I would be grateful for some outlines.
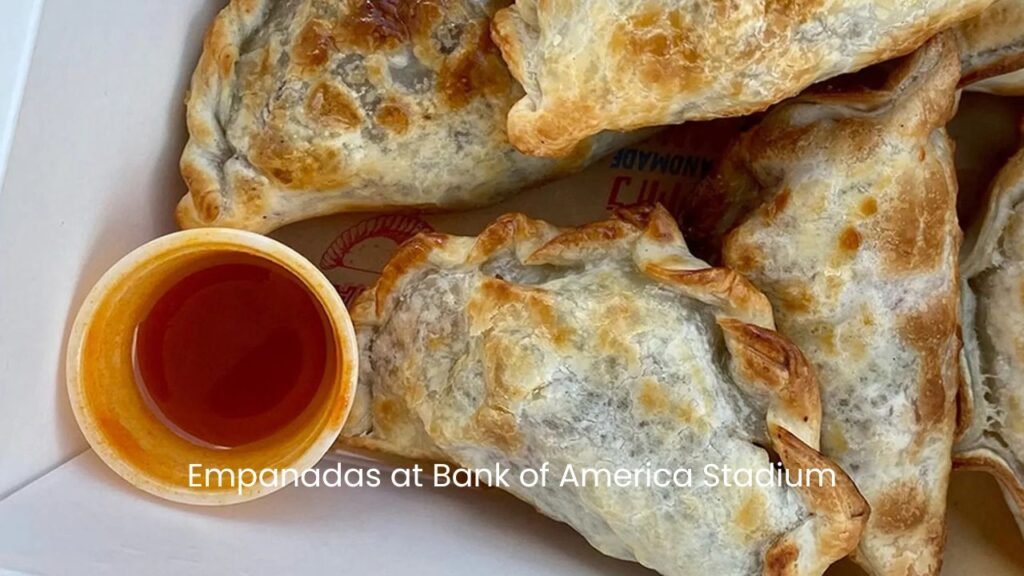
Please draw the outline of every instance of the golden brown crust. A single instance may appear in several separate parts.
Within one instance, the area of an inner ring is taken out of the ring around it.
[[[473,239],[469,253],[462,255],[466,264],[478,264],[505,250],[513,250],[522,262],[533,265],[548,264],[567,265],[593,257],[596,252],[635,242],[639,236],[655,245],[664,244],[672,245],[682,239],[674,220],[664,207],[658,206],[617,211],[612,219],[567,229],[561,229],[518,213],[503,215]],[[653,279],[673,287],[688,296],[720,308],[729,315],[762,327],[772,328],[771,307],[764,295],[742,276],[726,268],[712,268],[693,257],[683,261],[655,251],[653,259],[642,258],[637,262],[641,270]],[[445,262],[451,265],[460,258],[459,250],[446,251],[452,237],[441,234],[419,234],[399,247],[383,270],[377,284],[363,295],[374,293],[376,301],[376,311],[358,309],[354,314],[378,315],[385,309],[401,280],[426,266]],[[367,316],[363,321],[373,323]],[[681,269],[679,264],[692,269]]]
[[[951,143],[943,128],[955,111],[959,61],[955,38],[944,33],[885,72],[885,82],[859,84],[835,91],[812,91],[776,107],[753,129],[741,136],[702,188],[700,198],[712,198],[706,211],[716,220],[702,225],[709,245],[722,245],[724,262],[746,276],[773,301],[780,330],[798,344],[817,369],[823,390],[822,451],[848,469],[874,509],[855,559],[873,574],[937,574],[940,569],[950,448],[954,434],[959,357],[957,256],[960,239],[955,210],[956,184]]]
[[[758,393],[769,392],[775,404],[769,406],[770,418],[784,425],[787,431],[815,450],[818,450],[821,413],[819,387],[815,374],[798,348],[775,331],[766,329],[731,318],[722,318],[718,322],[723,331],[728,346],[733,358],[733,371],[741,383],[762,389]]]
[[[680,3],[667,0],[640,3],[625,1],[595,3],[579,1],[540,2],[522,0],[495,15],[492,35],[527,94],[508,111],[508,137],[518,149],[534,156],[563,157],[578,141],[602,130],[629,130],[647,126],[752,114],[794,95],[814,83],[912,52],[935,34],[982,11],[993,0],[925,0],[889,3],[875,11],[841,0],[819,0],[795,2],[714,2],[707,0]]]
[[[815,451],[819,439],[820,406],[816,378],[800,351],[775,331],[768,300],[745,279],[731,270],[711,268],[688,253],[678,228],[664,207],[657,206],[617,212],[612,219],[566,230],[516,214],[503,215],[474,239],[423,234],[402,245],[377,284],[357,300],[350,314],[365,343],[371,340],[371,331],[390,324],[392,311],[429,269],[446,269],[456,273],[510,257],[525,265],[544,267],[575,267],[614,256],[631,257],[638,272],[685,297],[702,301],[713,309],[732,360],[728,368],[736,384],[757,403],[764,402],[769,445],[791,472],[829,471],[835,475],[836,485],[809,485],[796,488],[811,516],[772,545],[763,558],[764,574],[816,575],[854,548],[867,519],[867,505],[841,469]],[[478,281],[467,304],[468,330],[476,336],[483,351],[484,398],[461,433],[470,435],[482,445],[508,455],[522,454],[526,441],[520,434],[514,405],[529,391],[522,387],[523,374],[510,368],[519,362],[520,349],[508,348],[508,341],[491,339],[492,317],[519,326],[529,326],[534,337],[544,340],[546,349],[570,351],[579,339],[591,338],[562,323],[553,304],[554,295],[545,290],[486,276]],[[654,417],[703,426],[690,406],[673,401],[663,385],[652,379],[640,383],[636,398],[637,407]],[[343,444],[401,455],[405,445],[393,443],[384,429],[347,430],[369,440],[344,439]],[[626,331],[613,322],[592,336],[614,356],[623,348],[615,333]],[[626,322],[636,312],[624,301],[606,312]],[[741,515],[756,534],[758,504],[752,502]],[[409,453],[418,457],[436,457],[439,451],[412,445]],[[375,410],[374,423],[381,426],[382,398],[363,408]],[[409,417],[398,406],[387,409],[383,420]],[[449,432],[427,426],[429,435],[445,439]]]
[[[192,77],[192,83],[186,99],[186,122],[190,136],[191,154],[187,149],[181,160],[180,168],[189,192],[177,206],[176,219],[182,228],[193,227],[204,221],[213,221],[219,218],[223,210],[220,192],[224,186],[223,177],[218,167],[228,147],[223,131],[214,114],[219,100],[229,90],[238,56],[238,47],[243,39],[246,31],[256,26],[269,8],[269,0],[232,0],[218,15],[204,36],[203,49]]]
[[[792,552],[800,549],[797,539],[800,534],[800,528],[781,538],[770,547],[765,555],[765,576],[784,576],[823,573],[832,562],[850,553],[860,539],[871,512],[868,504],[848,475],[835,463],[807,445],[784,427],[769,424],[769,432],[772,446],[786,469],[795,473],[832,472],[835,486],[828,483],[831,479],[820,482],[809,481],[799,489],[806,505],[815,513],[810,522],[817,525],[813,527],[815,553],[804,556]]]
[[[517,153],[506,138],[505,115],[521,93],[490,36],[490,18],[502,0],[232,0],[217,16],[207,34],[186,102],[189,138],[179,164],[189,192],[180,202],[175,215],[180,227],[223,226],[266,232],[294,221],[337,212],[456,209],[493,203],[524,187],[580,169],[612,149],[644,135],[603,134],[575,149],[564,161],[541,160]]]
[[[895,117],[894,106],[900,106],[899,116],[907,121],[899,128],[909,133],[929,131],[953,117],[956,102],[948,93],[933,87],[957,82],[959,68],[955,58],[955,39],[948,33],[935,38],[927,50],[920,50],[905,58],[878,89],[851,91],[812,90],[781,105],[754,129],[741,134],[726,152],[715,169],[698,187],[690,211],[682,215],[683,227],[701,248],[698,255],[711,261],[719,260],[725,236],[753,211],[760,208],[771,221],[785,215],[793,192],[782,182],[778,190],[780,168],[800,157],[811,155],[825,145],[853,161],[865,161],[885,145],[876,122]],[[899,187],[914,187],[915,193],[892,194],[892,200],[880,206],[880,199],[870,195],[859,201],[858,212],[864,228],[846,227],[836,238],[836,246],[845,256],[860,249],[864,236],[878,240],[887,255],[883,265],[894,273],[904,273],[934,265],[936,256],[933,249],[945,229],[939,224],[948,214],[953,199],[941,193],[949,184],[956,185],[952,166],[942,166],[940,171],[930,170],[925,174],[936,182],[922,189],[913,181],[896,182]],[[826,135],[818,122],[793,121],[797,111],[815,109],[833,119]],[[749,254],[741,255],[746,265],[732,264],[742,273],[759,259],[754,246]],[[831,142],[834,133],[844,134],[842,141]],[[928,196],[919,199],[916,190],[923,189]]]

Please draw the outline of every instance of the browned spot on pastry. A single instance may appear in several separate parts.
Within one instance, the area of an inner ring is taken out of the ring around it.
[[[229,51],[221,54],[218,62],[220,75],[226,78],[232,74],[236,60],[235,54]]]
[[[769,220],[774,219],[777,215],[782,213],[788,204],[791,194],[791,188],[785,188],[776,195],[768,206],[766,215]]]
[[[272,77],[273,64],[271,51],[269,46],[266,46],[259,51],[259,64],[256,76],[264,79]]]
[[[816,14],[820,13],[823,0],[765,0],[765,15],[766,25],[761,42],[766,45],[778,42],[780,37],[787,36],[798,26],[806,22]]]
[[[917,485],[904,481],[890,488],[879,496],[874,503],[870,521],[874,528],[883,533],[891,534],[907,531],[921,524],[927,515],[927,502],[924,495]]]
[[[250,13],[255,12],[262,3],[262,0],[235,0],[241,10],[246,13]]]
[[[740,534],[751,536],[745,540],[758,536],[763,532],[765,524],[765,505],[764,498],[760,491],[748,491],[735,515],[734,522],[734,526]]]
[[[570,175],[575,173],[586,167],[594,148],[594,141],[588,139],[580,142],[565,156],[557,159],[557,167],[555,171],[552,175],[551,181],[561,177]]]
[[[662,205],[658,204],[648,209],[619,210],[614,216],[644,230],[644,236],[660,243],[678,243],[682,242],[678,225],[673,217]]]
[[[206,171],[191,163],[182,163],[181,168],[181,174],[191,195],[193,204],[199,220],[204,223],[211,223],[217,220],[221,212],[220,194],[216,193],[217,185],[210,178]]]
[[[595,336],[598,349],[611,356],[623,358],[631,365],[639,364],[639,350],[629,342],[630,328],[638,324],[636,306],[626,299],[616,299],[604,310],[599,312],[598,325]]]
[[[299,189],[324,189],[338,186],[344,183],[345,178],[340,169],[339,151],[335,149],[295,140],[273,128],[269,128],[257,135],[250,150],[250,161],[259,170],[284,186]]]
[[[357,127],[361,120],[361,115],[353,98],[340,88],[330,83],[320,82],[310,92],[305,105],[307,114],[312,118],[332,129],[341,130],[347,130]]]
[[[788,312],[799,313],[805,313],[810,311],[814,307],[815,299],[807,284],[797,282],[783,283],[775,289],[775,301],[780,307]]]
[[[373,408],[375,424],[383,430],[393,430],[397,424],[401,422],[404,417],[405,412],[400,406],[398,401],[394,399],[385,397],[378,397],[374,399],[374,408]]]
[[[551,341],[557,345],[561,346],[567,344],[571,339],[574,334],[573,330],[559,321],[552,305],[546,298],[538,297],[528,297],[526,302],[531,316],[541,329],[542,333],[546,334]]]
[[[383,268],[374,290],[363,293],[368,296],[372,294],[374,298],[374,310],[383,310],[384,303],[391,295],[400,280],[410,271],[421,265],[428,260],[430,254],[435,250],[443,249],[448,239],[445,235],[421,232],[400,246],[389,262]],[[361,312],[361,307],[357,306],[356,310]]]
[[[860,206],[860,212],[863,216],[868,217],[874,215],[878,210],[878,206],[877,201],[873,196],[868,196],[861,201]]]
[[[529,352],[524,351],[517,343],[495,332],[489,331],[483,335],[483,365],[486,397],[473,418],[474,425],[488,442],[503,450],[512,450],[519,446],[520,440],[515,419],[509,411],[509,406],[523,396],[531,374]]]
[[[929,433],[933,426],[941,425],[945,420],[952,401],[952,394],[947,395],[947,379],[956,379],[955,358],[948,358],[956,353],[950,349],[950,342],[955,336],[958,323],[955,293],[935,294],[935,299],[924,308],[901,319],[897,331],[918,353],[918,394],[915,410],[922,434]],[[949,388],[956,387],[951,383]]]
[[[501,280],[488,278],[481,282],[478,288],[479,292],[470,302],[470,315],[475,316],[486,315],[486,311],[496,311],[500,309],[503,314],[526,315],[520,319],[524,326],[530,326],[536,333],[545,337],[557,346],[563,346],[569,343],[575,334],[573,328],[560,322],[549,295],[540,290],[517,286]]]
[[[766,12],[788,18],[792,22],[802,22],[814,15],[819,8],[823,5],[823,0],[766,0]]]
[[[487,393],[486,403],[504,407],[516,396],[516,386],[517,382],[510,381],[509,375],[511,371],[513,379],[522,375],[516,372],[516,365],[521,363],[521,351],[511,347],[506,339],[489,333],[484,336],[483,343],[485,356],[483,361],[486,395]]]
[[[512,453],[519,449],[521,441],[514,416],[507,412],[490,406],[484,406],[475,413],[473,419],[475,427],[486,441],[496,448],[506,453]]]
[[[486,27],[481,27],[477,34],[477,42],[445,60],[440,70],[438,80],[440,92],[445,104],[451,108],[456,109],[463,107],[475,98],[485,95],[507,92],[511,85],[511,77]]]
[[[949,188],[941,166],[933,166],[901,176],[896,183],[896,188],[877,217],[870,220],[869,237],[876,239],[882,252],[884,269],[890,273],[899,275],[937,267],[944,251],[944,240],[952,233],[950,215],[955,213],[955,194]]]
[[[834,326],[827,324],[822,324],[817,326],[814,332],[816,336],[818,345],[829,354],[833,354],[837,351],[836,346],[836,336]]]
[[[530,219],[520,213],[508,213],[499,217],[479,234],[474,244],[473,252],[475,260],[486,258],[510,244],[518,232],[528,235],[542,235],[537,228],[537,222]]]
[[[333,48],[333,41],[330,25],[322,20],[309,20],[304,26],[298,35],[292,50],[294,59],[297,64],[305,66],[320,66],[327,61]]]
[[[426,345],[427,350],[431,352],[439,352],[447,347],[449,340],[448,336],[444,334],[431,334],[427,336]]]
[[[784,539],[772,546],[765,555],[763,576],[788,576],[794,573],[795,565],[799,557],[799,548],[795,543],[788,539]]]
[[[837,134],[844,134],[844,140],[838,144],[837,150],[848,157],[851,162],[868,162],[877,158],[880,150],[885,144],[885,130],[880,130],[876,123],[860,118],[841,118],[834,128],[829,128]]]
[[[638,399],[640,406],[649,412],[660,412],[665,410],[669,404],[669,400],[661,388],[655,380],[649,378],[642,381]]]
[[[611,51],[625,61],[630,61],[639,72],[640,79],[647,84],[649,89],[683,91],[705,82],[706,73],[699,64],[701,53],[696,43],[703,35],[702,31],[695,29],[692,23],[684,19],[682,9],[667,11],[659,8],[647,10],[634,15],[619,23],[613,31],[610,43]]]
[[[348,13],[336,25],[333,32],[336,42],[367,52],[380,52],[393,49],[411,40],[427,39],[434,23],[441,17],[445,0],[348,0]]]
[[[838,245],[841,251],[850,252],[855,252],[860,248],[861,242],[861,235],[853,226],[848,226],[840,233]]]
[[[266,183],[260,178],[253,177],[249,175],[236,173],[229,176],[229,188],[233,190],[237,196],[234,208],[236,218],[243,214],[266,214],[264,187]]]
[[[401,106],[396,103],[388,103],[380,105],[376,111],[375,118],[377,123],[391,132],[399,135],[403,134],[408,130],[409,124],[409,118]]]
[[[761,250],[754,245],[739,240],[740,236],[737,234],[730,234],[726,241],[725,254],[725,260],[728,266],[741,273],[749,273],[760,268],[765,259]],[[736,231],[741,234],[742,229]],[[735,242],[731,241],[734,239],[738,240]]]
[[[676,402],[669,397],[660,383],[652,378],[645,378],[641,383],[641,387],[636,399],[642,409],[651,416],[667,416],[676,422],[680,422],[689,427],[703,430],[707,430],[707,423],[696,418],[696,410],[690,403]]]

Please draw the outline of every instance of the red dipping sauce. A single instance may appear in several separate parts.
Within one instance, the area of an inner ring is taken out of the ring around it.
[[[214,255],[197,265],[196,269],[167,287],[135,331],[135,362],[137,379],[144,395],[172,429],[191,441],[222,447],[237,447],[265,439],[300,417],[324,384],[334,343],[329,321],[308,288],[287,270],[258,258],[238,254]]]

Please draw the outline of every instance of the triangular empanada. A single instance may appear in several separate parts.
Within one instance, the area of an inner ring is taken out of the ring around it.
[[[849,473],[873,509],[855,558],[871,575],[934,575],[940,571],[945,533],[946,496],[956,415],[955,399],[959,383],[958,299],[959,295],[957,254],[960,243],[952,146],[944,127],[956,110],[959,57],[953,36],[941,35],[898,64],[880,89],[811,93],[781,104],[739,139],[701,190],[712,215],[724,220],[707,235],[713,239],[727,231],[722,261],[746,276],[772,300],[780,332],[795,341],[818,372],[823,404],[822,450]]]

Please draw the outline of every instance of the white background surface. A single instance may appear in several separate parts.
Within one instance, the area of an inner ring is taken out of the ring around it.
[[[0,399],[0,497],[86,448],[71,416],[63,384],[63,338],[86,291],[106,268],[136,245],[172,229],[172,207],[184,190],[175,165],[184,141],[183,100],[187,79],[198,56],[203,29],[223,2],[198,0],[95,0],[45,0],[36,43],[0,199]],[[0,0],[6,18],[7,0]]]

